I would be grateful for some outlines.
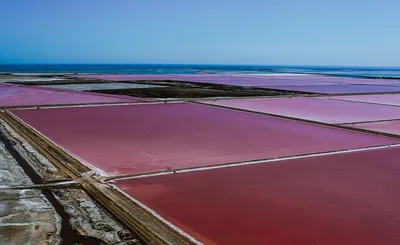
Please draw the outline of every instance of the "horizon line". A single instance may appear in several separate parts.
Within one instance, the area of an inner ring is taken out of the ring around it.
[[[223,66],[230,67],[271,67],[269,68],[278,67],[301,68],[313,67],[313,68],[317,67],[324,68],[381,68],[396,69],[400,69],[400,66],[383,66],[379,65],[373,66],[341,65],[286,65],[278,64],[274,65],[268,64],[263,65],[261,64],[229,64],[198,63],[200,64],[192,63],[0,63],[0,66],[64,66],[87,66],[91,65],[96,66],[124,66],[122,65],[131,66],[212,66],[219,67]]]

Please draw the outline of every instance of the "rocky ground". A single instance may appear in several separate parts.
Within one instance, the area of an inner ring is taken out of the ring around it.
[[[9,152],[5,148],[4,144],[0,142],[0,183],[1,187],[0,192],[0,244],[59,244],[61,240],[60,234],[61,228],[61,219],[55,209],[44,195],[38,190],[28,189],[33,183]],[[13,189],[13,187],[18,187],[18,189]]]

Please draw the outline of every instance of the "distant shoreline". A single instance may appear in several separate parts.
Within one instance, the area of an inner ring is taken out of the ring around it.
[[[380,67],[356,67],[300,66],[287,66],[233,65],[153,65],[137,64],[139,65],[112,64],[108,65],[104,64],[50,64],[38,64],[24,65],[13,64],[9,65],[0,65],[0,75],[37,75],[50,76],[78,74],[239,74],[244,75],[248,74],[267,75],[284,75],[292,74],[340,76],[349,77],[375,78],[392,79],[400,79],[400,68]]]

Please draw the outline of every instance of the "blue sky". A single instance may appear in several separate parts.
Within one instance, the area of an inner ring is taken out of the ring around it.
[[[340,65],[363,66],[400,66],[400,13],[400,1],[396,0],[338,0],[334,1],[314,0],[203,0],[199,1],[183,0],[54,0],[0,0],[0,63],[178,63],[201,64],[254,64],[277,65]]]

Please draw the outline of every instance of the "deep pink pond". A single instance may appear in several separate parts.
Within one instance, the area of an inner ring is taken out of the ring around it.
[[[153,104],[65,108],[20,110],[11,111],[17,116],[56,143],[77,157],[86,161],[112,175],[131,174],[186,168],[295,155],[387,144],[400,142],[400,140],[312,124],[202,105],[183,103],[171,103],[169,104]]]
[[[400,182],[400,165],[399,161],[400,147],[289,160],[272,163],[266,163],[190,172],[116,181],[115,185],[154,211],[163,218],[204,244],[218,244],[222,245],[241,244],[308,245],[313,244],[336,245],[352,244],[363,245],[375,245],[379,244],[392,245],[400,244],[400,193],[398,189]]]

